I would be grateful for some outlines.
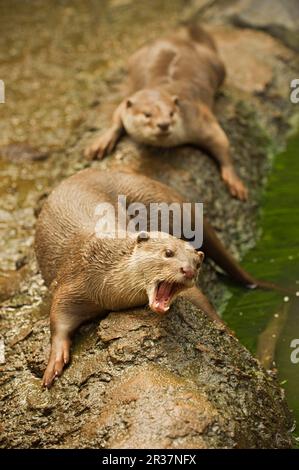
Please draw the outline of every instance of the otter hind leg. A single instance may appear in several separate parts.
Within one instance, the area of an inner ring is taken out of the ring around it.
[[[70,348],[71,342],[69,337],[53,336],[51,343],[51,351],[46,370],[43,377],[43,385],[47,388],[51,387],[55,379],[59,377],[62,373],[65,366],[68,364],[70,356]]]
[[[221,178],[223,180],[232,196],[241,200],[244,201],[248,199],[248,190],[247,188],[237,174],[230,154],[230,148],[229,141],[224,131],[219,124],[211,111],[207,107],[199,106],[199,120],[195,129],[194,127],[194,143],[197,143],[201,147],[206,149],[217,161],[220,167]]]
[[[61,375],[65,366],[69,363],[70,357],[71,338],[76,329],[84,322],[93,318],[98,312],[94,305],[87,304],[76,301],[68,300],[66,296],[59,290],[55,295],[52,303],[50,316],[51,332],[51,348],[47,366],[43,378],[43,385],[47,388],[51,387],[55,379]]]

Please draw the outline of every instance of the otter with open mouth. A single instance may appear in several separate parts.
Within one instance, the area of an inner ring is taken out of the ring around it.
[[[38,219],[36,228],[35,249],[39,266],[43,277],[52,294],[52,301],[50,314],[51,336],[51,351],[43,382],[45,386],[50,387],[56,377],[60,376],[70,357],[71,337],[77,328],[84,322],[104,312],[117,311],[149,304],[151,310],[162,315],[166,314],[177,296],[183,295],[209,316],[211,320],[223,323],[208,299],[196,285],[196,279],[204,257],[203,252],[195,250],[190,243],[172,236],[173,226],[169,226],[170,234],[159,232],[142,232],[137,235],[132,233],[125,237],[99,237],[96,230],[99,214],[97,210],[99,204],[108,203],[117,209],[118,195],[126,195],[127,203],[142,203],[146,208],[153,202],[177,203],[181,204],[185,201],[176,191],[159,182],[142,175],[113,171],[101,171],[94,169],[85,169],[63,181],[50,195],[44,205]],[[248,287],[262,286],[272,288],[271,284],[258,281],[241,268],[225,248],[205,218],[203,224],[204,241],[202,250],[210,257],[235,280]],[[193,225],[195,213],[191,217]]]
[[[84,322],[102,313],[136,307],[148,304],[151,310],[159,314],[166,314],[177,295],[184,295],[205,312],[211,319],[222,323],[214,308],[196,286],[196,279],[204,257],[202,251],[197,251],[188,242],[162,232],[153,232],[129,233],[126,237],[100,238],[95,230],[98,219],[96,209],[101,202],[116,204],[118,194],[127,194],[130,200],[139,200],[132,183],[138,184],[138,175],[130,175],[123,173],[103,172],[91,169],[82,171],[63,181],[50,195],[44,205],[37,221],[35,243],[35,249],[39,266],[43,277],[52,294],[52,301],[50,313],[51,341],[51,352],[42,383],[49,388],[56,377],[60,376],[70,357],[71,338],[76,329]],[[146,178],[144,182],[141,176],[140,186],[146,195],[147,185],[149,200],[153,200],[152,190],[158,196],[155,186],[160,184]],[[144,203],[150,202],[145,196]]]
[[[167,313],[175,297],[185,290],[192,288],[195,284],[196,278],[204,257],[204,253],[195,250],[196,256],[195,261],[191,261],[192,255],[192,248],[191,252],[186,244],[183,249],[190,258],[187,263],[181,263],[179,270],[176,276],[171,275],[175,280],[159,280],[152,283],[147,290],[147,293],[151,310],[157,313],[162,314]],[[174,257],[175,253],[168,248],[165,253],[165,257]]]

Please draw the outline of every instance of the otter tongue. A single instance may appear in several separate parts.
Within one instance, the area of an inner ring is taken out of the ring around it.
[[[158,287],[156,296],[156,300],[159,304],[164,303],[168,300],[171,294],[172,288],[173,287],[172,284],[165,282],[161,282]]]

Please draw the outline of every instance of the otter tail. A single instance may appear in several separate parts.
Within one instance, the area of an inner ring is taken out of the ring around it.
[[[189,38],[194,41],[205,45],[217,53],[217,49],[216,44],[212,36],[202,27],[195,22],[193,21],[188,21],[182,24],[186,28]]]
[[[282,287],[270,282],[257,280],[248,273],[241,267],[227,250],[217,236],[214,230],[208,222],[204,219],[204,243],[202,249],[211,259],[238,283],[250,289],[260,288],[272,290],[275,290],[284,294],[295,294],[294,290],[289,289]]]

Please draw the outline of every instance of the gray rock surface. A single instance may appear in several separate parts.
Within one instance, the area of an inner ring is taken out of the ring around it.
[[[282,40],[287,45],[299,51],[299,4],[297,0],[265,0],[261,1],[257,0],[251,0],[245,8],[235,15],[232,19],[237,25],[259,29],[266,31]]]
[[[280,448],[291,447],[291,438],[289,432],[291,421],[282,393],[274,381],[238,341],[211,323],[187,301],[179,300],[169,315],[161,319],[150,311],[142,309],[121,313],[111,313],[104,319],[82,328],[75,345],[72,364],[61,378],[50,391],[41,389],[40,378],[43,372],[49,337],[47,321],[39,321],[32,330],[29,338],[19,338],[24,343],[21,349],[27,360],[27,367],[2,378],[1,447],[51,447],[138,448]],[[21,345],[14,347],[14,367],[18,369],[18,359]]]
[[[278,38],[289,47],[299,51],[299,4],[297,0],[227,0],[223,1],[217,0],[213,2],[195,2],[193,4],[197,4],[199,18],[201,15],[220,19],[223,23],[224,19],[238,26],[262,30]]]

